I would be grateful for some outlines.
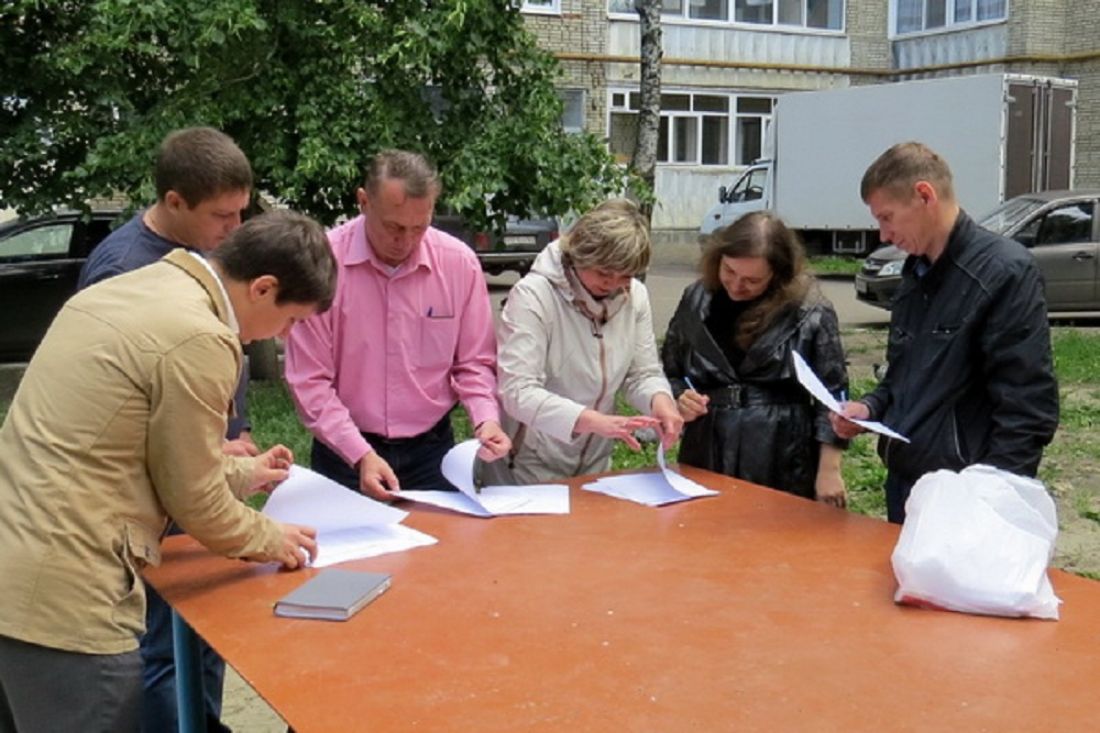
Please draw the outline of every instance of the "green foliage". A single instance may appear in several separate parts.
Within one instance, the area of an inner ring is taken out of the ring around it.
[[[310,448],[312,441],[312,436],[302,424],[297,414],[288,390],[284,381],[271,381],[253,381],[249,384],[248,399],[248,413],[252,428],[252,436],[257,445],[265,449],[277,444],[282,444],[290,448],[294,455],[296,464],[310,466]]]
[[[642,470],[657,467],[657,454],[658,444],[654,442],[642,442],[640,451],[635,451],[623,442],[616,441],[612,454],[612,470]],[[619,393],[616,397],[616,414],[625,415],[633,415],[640,414]],[[679,443],[666,451],[666,460],[670,463],[676,462],[678,457]]]
[[[474,437],[473,427],[467,412],[461,405],[457,405],[452,411],[450,416],[454,436],[456,443],[464,441]]]
[[[835,274],[854,275],[859,272],[862,266],[862,260],[855,258],[832,255],[810,256],[808,263],[811,271],[816,274]]]
[[[876,452],[877,438],[870,436],[861,436],[851,441],[842,461],[842,474],[848,494],[848,502],[850,510],[862,514],[881,517],[885,517],[886,509],[884,489],[886,470]]]
[[[1054,329],[1052,342],[1054,354],[1055,370],[1062,385],[1095,382],[1100,374],[1100,333],[1068,328]]]
[[[80,208],[88,197],[122,192],[141,202],[153,197],[148,175],[156,145],[169,130],[200,123],[219,127],[234,137],[252,160],[259,189],[327,223],[354,210],[354,193],[370,155],[388,146],[423,151],[439,165],[444,185],[444,204],[482,225],[494,214],[502,227],[504,211],[520,215],[583,210],[610,192],[624,189],[625,176],[598,139],[586,134],[565,134],[560,125],[561,104],[553,85],[560,69],[551,55],[537,48],[512,0],[16,0],[0,8],[0,204],[32,212],[62,202]]]

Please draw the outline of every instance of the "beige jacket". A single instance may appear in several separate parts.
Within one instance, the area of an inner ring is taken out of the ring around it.
[[[159,563],[159,542],[169,515],[209,549],[230,556],[267,560],[282,546],[280,526],[235,499],[246,487],[253,459],[228,459],[221,452],[227,416],[242,361],[239,339],[228,327],[228,308],[210,271],[179,249],[161,261],[81,291],[64,306],[30,363],[0,433],[0,635],[54,648],[78,652],[114,654],[136,649],[144,623],[144,587],[138,575],[146,563]]]
[[[560,248],[555,241],[538,256],[531,271],[509,292],[500,325],[498,359],[499,385],[505,428],[513,440],[513,455],[482,467],[481,479],[489,484],[538,483],[609,469],[614,441],[593,435],[573,436],[574,425],[585,407],[609,414],[615,413],[615,395],[621,390],[629,403],[642,414],[650,414],[651,401],[657,393],[672,393],[658,360],[648,294],[644,284],[634,279],[628,291],[600,303],[593,301],[574,278],[568,276],[562,266]],[[584,303],[587,311],[599,313],[606,307],[607,319],[603,324],[589,317],[578,303]]]

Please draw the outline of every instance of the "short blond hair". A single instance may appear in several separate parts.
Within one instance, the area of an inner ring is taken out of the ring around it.
[[[647,270],[651,253],[651,246],[648,222],[635,203],[626,199],[609,199],[582,216],[561,239],[562,258],[577,269],[603,268],[619,273],[636,275]]]
[[[915,194],[914,187],[920,181],[926,181],[932,184],[941,199],[954,200],[952,173],[944,159],[923,143],[912,141],[894,145],[883,153],[868,167],[861,181],[861,197],[865,203],[875,191],[885,191],[893,198],[907,202]]]

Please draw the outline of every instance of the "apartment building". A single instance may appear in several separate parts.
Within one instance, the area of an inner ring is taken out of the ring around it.
[[[1000,71],[1058,76],[1079,80],[1076,186],[1100,186],[1100,12],[1100,2],[1060,0],[664,0],[661,132],[654,227],[672,234],[695,231],[706,210],[714,203],[719,185],[729,184],[746,165],[761,155],[774,100],[783,93],[939,76]],[[633,150],[637,124],[640,33],[632,0],[524,0],[521,10],[541,45],[559,57],[563,70],[560,88],[566,111],[563,122],[569,129],[585,129],[606,138],[611,151],[626,161]]]

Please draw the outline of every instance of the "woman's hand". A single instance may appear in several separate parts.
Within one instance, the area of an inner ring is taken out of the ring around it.
[[[685,421],[670,395],[663,393],[657,393],[651,401],[651,415],[659,421],[662,443],[667,450],[679,439]]]
[[[841,508],[846,508],[846,488],[841,473],[841,460],[843,452],[840,448],[829,444],[822,444],[820,448],[819,463],[815,483],[815,500]]]
[[[574,427],[574,433],[579,434],[592,433],[606,438],[621,440],[634,450],[640,450],[640,444],[633,433],[637,429],[647,427],[659,427],[658,418],[638,415],[631,416],[607,415],[587,408],[581,414]]]
[[[685,422],[691,422],[706,414],[708,410],[709,397],[698,392],[693,389],[689,389],[682,392],[676,403],[678,409]]]

